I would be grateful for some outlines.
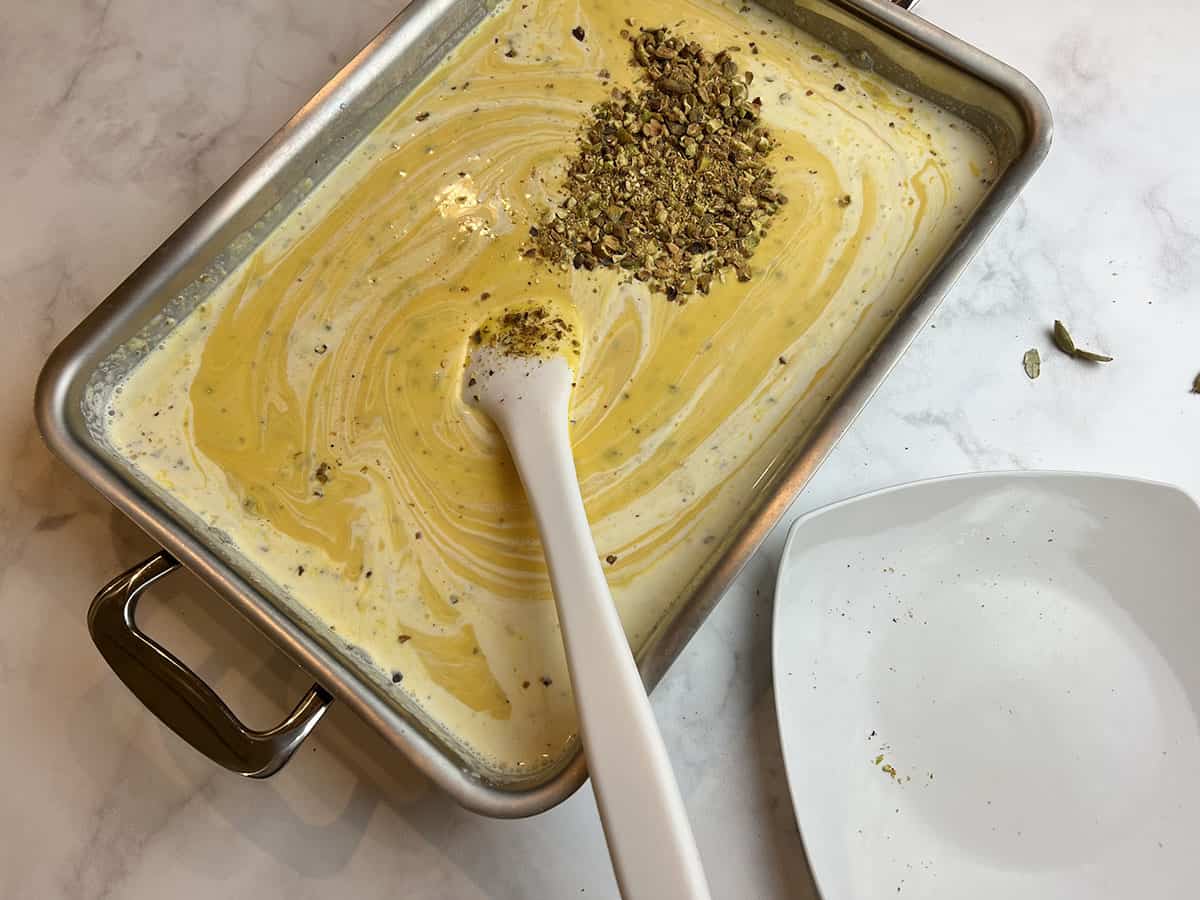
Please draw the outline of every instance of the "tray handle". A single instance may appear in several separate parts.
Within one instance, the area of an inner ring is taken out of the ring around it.
[[[283,766],[315,726],[332,700],[332,695],[315,683],[283,723],[265,731],[249,730],[207,684],[175,656],[137,628],[134,615],[140,594],[150,585],[179,568],[179,563],[163,550],[120,575],[102,589],[91,604],[87,619],[93,641],[114,672],[146,707],[188,744],[228,770],[253,778],[267,778]]]

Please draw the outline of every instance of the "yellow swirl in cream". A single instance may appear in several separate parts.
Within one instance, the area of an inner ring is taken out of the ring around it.
[[[553,765],[575,738],[576,720],[540,547],[514,469],[494,428],[462,403],[460,377],[470,333],[507,305],[546,300],[576,309],[584,349],[572,411],[573,445],[590,521],[631,641],[637,648],[711,562],[749,504],[984,193],[994,170],[991,147],[962,121],[843,61],[834,51],[770,16],[711,0],[665,0],[653,6],[656,21],[713,49],[736,45],[779,146],[773,157],[779,187],[790,199],[752,259],[753,281],[715,284],[711,295],[675,305],[614,273],[549,269],[520,255],[527,229],[555,199],[566,156],[590,105],[635,77],[620,30],[647,7],[632,0],[546,0],[501,6],[134,372],[116,399],[111,441],[143,471],[233,540],[245,557],[341,638],[368,653],[384,679],[498,772]]]

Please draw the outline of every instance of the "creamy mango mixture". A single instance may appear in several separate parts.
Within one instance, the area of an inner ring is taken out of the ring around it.
[[[491,314],[512,303],[547,299],[576,308],[583,347],[571,423],[575,455],[594,536],[632,645],[639,647],[731,537],[740,517],[986,190],[995,168],[991,148],[963,122],[848,63],[829,48],[765,14],[710,0],[543,0],[503,5],[405,101],[136,369],[114,398],[110,441],[144,474],[218,530],[287,597],[374,661],[368,673],[496,772],[527,772],[558,762],[576,738],[576,717],[540,547],[515,471],[495,428],[462,402],[460,378],[470,333]],[[612,271],[551,270],[521,254],[529,229],[557,199],[561,171],[590,105],[633,79],[623,21],[651,11],[655,21],[714,50],[735,45],[779,147],[772,157],[778,188],[790,198],[752,260],[754,279],[714,284],[712,293],[677,305]]]

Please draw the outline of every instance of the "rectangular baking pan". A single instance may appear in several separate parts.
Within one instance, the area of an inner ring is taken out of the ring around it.
[[[88,618],[96,644],[119,676],[156,715],[194,746],[229,769],[260,778],[275,772],[308,734],[334,696],[353,708],[431,779],[467,808],[492,816],[515,817],[541,812],[568,797],[587,777],[583,754],[578,752],[556,770],[525,777],[501,776],[483,769],[417,708],[405,707],[378,685],[363,678],[346,653],[296,607],[273,598],[262,577],[242,564],[220,540],[137,475],[107,444],[103,419],[110,392],[140,359],[254,249],[278,223],[495,5],[479,0],[414,0],[60,344],[42,370],[35,403],[40,428],[51,449],[161,545],[165,550],[115,579],[95,597]],[[850,61],[948,109],[978,127],[994,144],[1000,172],[983,202],[837,389],[789,460],[749,503],[742,525],[641,649],[638,660],[647,686],[653,688],[889,371],[1047,153],[1052,128],[1047,104],[1033,84],[1016,71],[915,16],[879,0],[766,0],[765,7],[847,54]],[[270,731],[254,732],[241,725],[215,693],[171,654],[138,631],[133,616],[140,591],[182,563],[265,633],[317,682],[287,719]]]

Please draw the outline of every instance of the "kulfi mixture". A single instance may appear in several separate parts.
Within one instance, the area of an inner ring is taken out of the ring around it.
[[[578,316],[581,359],[571,416],[573,447],[592,530],[630,639],[636,650],[712,562],[748,507],[989,187],[996,165],[992,148],[964,122],[849,63],[833,50],[763,12],[716,0],[533,0],[503,4],[310,194],[308,198],[137,367],[113,396],[109,441],[137,470],[226,537],[285,597],[327,628],[330,639],[360,649],[364,671],[498,773],[528,773],[558,763],[576,740],[577,722],[540,545],[512,463],[496,430],[462,400],[461,373],[471,333],[504,306],[542,300],[571,305]],[[623,270],[552,265],[527,253],[531,231],[562,198],[563,176],[592,105],[636,84],[626,19],[722,50],[747,71],[774,141],[775,187],[788,198],[753,255],[751,280],[713,279],[709,292],[675,303]]]

